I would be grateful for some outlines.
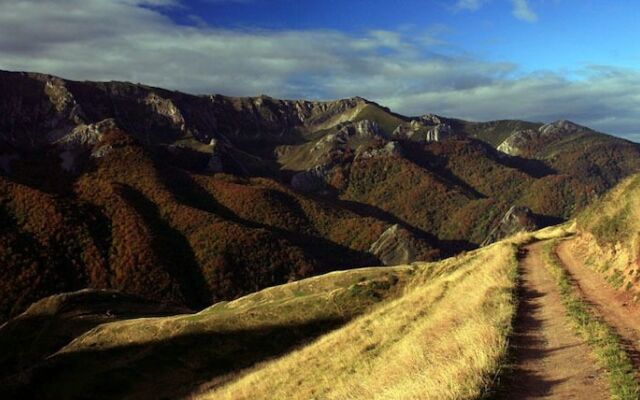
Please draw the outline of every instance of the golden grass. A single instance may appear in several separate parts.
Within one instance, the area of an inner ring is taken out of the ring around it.
[[[259,291],[229,302],[225,301],[217,303],[197,313],[166,317],[142,318],[106,323],[95,328],[75,339],[60,352],[70,353],[84,351],[88,349],[107,349],[120,346],[124,343],[131,345],[143,345],[162,342],[183,334],[212,334],[236,330],[269,328],[275,326],[291,326],[325,320],[336,319],[348,320],[361,314],[373,305],[388,298],[398,296],[398,291],[413,277],[415,268],[407,265],[390,267],[374,267],[332,272],[327,274],[269,288]]]
[[[577,217],[578,238],[572,242],[573,253],[579,256],[586,265],[604,274],[609,282],[616,288],[635,291],[637,301],[640,299],[640,173],[623,181],[603,197],[595,202]]]
[[[620,338],[614,331],[602,318],[594,308],[589,305],[576,289],[576,285],[572,281],[570,276],[565,269],[554,250],[557,245],[557,241],[551,241],[545,246],[544,255],[545,265],[556,281],[560,291],[563,303],[578,332],[589,344],[600,366],[606,371],[609,383],[609,387],[612,399],[625,400],[638,399],[640,394],[640,386],[637,380],[631,357],[626,352]]]
[[[208,399],[456,399],[478,398],[490,386],[506,352],[511,323],[516,309],[515,289],[517,272],[516,247],[512,242],[500,242],[489,247],[437,263],[419,264],[415,277],[406,288],[403,296],[380,304],[371,311],[312,343],[282,357],[256,366],[239,379],[193,397]]]

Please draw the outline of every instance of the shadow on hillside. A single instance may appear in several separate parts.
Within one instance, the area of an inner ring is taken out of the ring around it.
[[[90,291],[85,301],[81,298],[73,303],[65,302],[65,307],[54,314],[34,314],[11,320],[0,327],[0,381],[12,375],[24,372],[47,357],[59,350],[76,338],[98,325],[127,319],[156,317],[191,313],[188,309],[168,303],[159,303],[123,293],[114,298],[108,291],[101,300],[98,296],[92,300]]]
[[[211,300],[211,293],[196,259],[190,244],[181,232],[174,228],[160,215],[157,205],[131,186],[125,185],[120,185],[121,195],[138,213],[153,233],[152,238],[152,244],[154,251],[164,263],[167,271],[174,281],[179,283],[183,296],[190,307],[201,308],[209,304]]]
[[[563,218],[549,215],[538,214],[534,214],[534,217],[541,229],[542,228],[557,225],[558,225],[563,223],[567,221]]]
[[[68,259],[69,253],[64,241],[54,241],[47,246],[40,241],[34,232],[29,232],[18,223],[18,219],[7,210],[0,207],[0,237],[4,238],[0,245],[7,246],[5,250],[10,257],[4,259],[10,261],[0,265],[2,276],[0,280],[0,286],[3,296],[0,300],[0,325],[8,319],[16,316],[28,308],[31,303],[58,292],[76,290],[86,286],[86,280],[83,275],[84,271]]]
[[[471,198],[476,199],[483,199],[488,197],[484,194],[479,192],[471,185],[453,173],[450,169],[446,167],[446,157],[433,154],[425,147],[425,143],[420,143],[408,141],[403,141],[402,144],[405,156],[408,160],[422,168],[434,174],[444,181],[460,188]]]
[[[61,159],[57,150],[50,147],[43,146],[28,151],[16,149],[9,147],[12,153],[19,156],[10,163],[10,171],[6,171],[0,167],[0,175],[10,181],[50,194],[67,196],[73,192],[73,186],[75,177],[74,173],[64,170],[61,166]],[[88,164],[87,157],[80,157],[76,160],[77,168],[81,168]],[[4,148],[0,142],[0,155]]]
[[[543,161],[538,159],[519,157],[521,156],[513,156],[503,153],[486,143],[482,142],[482,145],[486,147],[487,151],[491,154],[493,160],[507,167],[517,169],[533,178],[538,179],[547,176],[557,174],[556,170],[548,165]]]
[[[175,168],[168,169],[157,166],[158,176],[177,201],[184,205],[215,215],[242,226],[253,229],[262,229],[270,232],[301,248],[307,256],[321,263],[323,269],[313,272],[317,274],[343,268],[350,268],[380,264],[379,260],[367,252],[354,250],[319,236],[301,232],[288,230],[243,218],[230,209],[219,202],[206,190],[202,187],[185,171]],[[306,219],[306,214],[296,201],[286,203],[286,207],[293,213]]]
[[[241,371],[256,364],[282,355],[343,324],[345,320],[328,319],[315,321],[304,324],[265,327],[261,329],[242,329],[205,333],[188,333],[163,341],[138,345],[124,345],[109,349],[89,349],[78,352],[57,354],[32,370],[29,374],[0,382],[0,397],[7,399],[37,398],[41,399],[84,398],[118,399],[128,397],[143,399],[181,398],[197,390],[200,385],[214,387],[232,379]]]
[[[341,207],[346,209],[362,217],[372,217],[381,220],[390,224],[397,224],[401,227],[406,229],[418,237],[425,240],[442,251],[442,257],[448,257],[457,254],[462,251],[469,251],[478,248],[478,245],[465,240],[447,240],[438,238],[436,235],[429,233],[380,208],[372,205],[349,200],[335,199],[335,203]]]

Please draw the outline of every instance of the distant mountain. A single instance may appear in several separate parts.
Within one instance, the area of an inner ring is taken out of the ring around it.
[[[640,170],[640,146],[566,121],[544,124],[516,121],[470,122],[429,114],[418,117],[401,116],[380,105],[361,98],[322,102],[279,100],[268,97],[236,98],[217,95],[198,96],[124,82],[77,82],[35,73],[0,72],[0,264],[6,266],[0,273],[0,320],[21,313],[31,302],[55,293],[89,287],[119,290],[197,308],[281,283],[337,269],[435,259],[473,248],[486,241],[513,206],[527,207],[540,227],[566,219],[627,176]]]

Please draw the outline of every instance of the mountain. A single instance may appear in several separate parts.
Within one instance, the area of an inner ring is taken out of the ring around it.
[[[489,238],[512,207],[527,207],[540,227],[567,219],[628,175],[640,171],[640,146],[566,121],[544,124],[516,121],[471,122],[430,114],[417,117],[401,116],[380,105],[359,97],[327,102],[273,99],[269,97],[237,98],[218,95],[193,95],[125,82],[78,82],[36,73],[0,72],[0,264],[7,266],[0,273],[0,321],[21,313],[33,302],[53,294],[86,288],[113,289],[158,301],[168,301],[197,310],[218,301],[234,299],[263,288],[335,270],[374,265],[434,260],[478,247]]]

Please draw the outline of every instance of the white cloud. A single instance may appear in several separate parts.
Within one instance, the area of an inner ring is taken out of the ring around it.
[[[425,47],[424,35],[413,32],[374,31],[358,35],[322,30],[300,31],[246,30],[213,29],[205,26],[189,27],[177,25],[157,11],[156,6],[179,6],[172,0],[144,0],[155,7],[140,7],[142,0],[18,0],[0,0],[0,69],[47,72],[74,79],[133,81],[196,93],[221,93],[231,95],[255,95],[263,93],[277,97],[327,99],[360,95],[389,106],[398,112],[414,115],[430,112],[470,119],[520,118],[543,121],[565,118],[608,132],[631,135],[640,132],[640,94],[640,71],[622,70],[604,66],[590,67],[572,74],[581,74],[578,81],[553,73],[523,75],[514,64],[490,62],[463,56],[445,56],[436,52],[443,47]]]
[[[535,22],[539,19],[537,15],[530,6],[527,0],[512,0],[513,6],[513,15],[517,18],[524,21],[531,22]]]

